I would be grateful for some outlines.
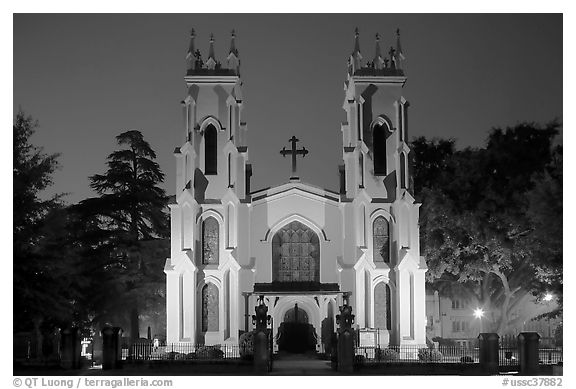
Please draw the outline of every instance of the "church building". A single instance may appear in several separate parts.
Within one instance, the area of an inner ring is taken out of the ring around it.
[[[215,56],[213,36],[206,59],[195,47],[195,33],[193,29],[187,54],[186,95],[182,103],[184,121],[181,144],[173,151],[176,158],[176,196],[171,205],[171,253],[165,264],[167,292],[167,342],[201,345],[238,344],[240,334],[253,329],[251,317],[261,295],[268,307],[276,348],[287,348],[300,343],[306,349],[327,350],[337,326],[335,318],[345,300],[352,306],[361,345],[422,345],[426,343],[425,284],[426,264],[419,247],[419,204],[415,202],[409,162],[408,129],[408,103],[402,94],[406,78],[402,65],[403,57],[398,30],[395,45],[386,55],[381,53],[378,34],[373,60],[365,61],[361,53],[357,29],[344,83],[343,106],[347,118],[334,133],[340,132],[342,140],[342,164],[333,168],[339,172],[339,192],[328,190],[300,181],[297,169],[298,159],[308,152],[293,136],[289,146],[280,150],[292,134],[278,134],[278,149],[283,156],[291,158],[292,174],[283,185],[255,191],[250,184],[253,168],[249,161],[247,124],[242,119],[247,102],[243,100],[239,53],[233,31],[228,55],[222,64]]]

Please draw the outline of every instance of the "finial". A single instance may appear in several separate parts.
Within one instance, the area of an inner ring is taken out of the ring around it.
[[[190,42],[186,57],[187,65],[187,70],[191,70],[195,68],[195,63],[193,59],[193,57],[195,53],[195,46],[194,42],[195,36],[195,32],[194,28],[192,28],[190,34]]]
[[[236,34],[234,28],[231,32],[231,38],[230,49],[230,53],[232,53],[238,57],[238,51],[235,46],[235,42]]]
[[[376,33],[375,38],[376,38],[375,49],[375,54],[373,62],[374,68],[379,69],[381,69],[384,62],[381,55],[380,44],[379,45],[380,40],[380,36],[379,33]]]
[[[359,30],[357,26],[355,29],[355,43],[354,48],[353,55],[357,53],[360,53],[359,40]]]
[[[210,35],[210,42],[208,58],[209,61],[211,57],[213,60],[215,65],[216,59],[215,61],[214,46],[214,35],[212,32]]]
[[[400,30],[398,27],[396,31],[397,36],[396,47],[396,57],[395,59],[396,63],[396,67],[401,70],[401,60],[405,60],[401,46],[400,39]]]

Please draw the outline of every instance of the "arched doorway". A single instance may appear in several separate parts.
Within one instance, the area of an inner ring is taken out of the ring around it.
[[[277,342],[279,351],[285,351],[293,353],[303,353],[309,351],[315,351],[316,339],[317,337],[313,325],[309,323],[309,317],[307,312],[301,308],[299,308],[297,303],[284,314],[283,322],[279,325]]]

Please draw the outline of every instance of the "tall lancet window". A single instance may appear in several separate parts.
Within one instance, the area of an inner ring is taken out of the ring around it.
[[[400,155],[400,184],[402,189],[404,189],[407,187],[406,182],[406,157],[403,151]]]
[[[376,124],[373,128],[373,140],[374,162],[374,175],[386,175],[386,131],[388,130],[388,126],[385,124]]]
[[[206,127],[204,136],[205,138],[205,175],[213,175],[217,174],[217,131],[214,125],[211,124]]]
[[[376,285],[374,292],[374,324],[375,328],[391,330],[391,293],[389,285],[381,282]]]
[[[390,263],[389,235],[389,224],[387,219],[382,216],[378,216],[373,223],[373,258],[374,262],[379,262]]]
[[[228,167],[228,187],[232,187],[232,173],[231,154],[229,153],[227,157]]]
[[[218,293],[218,289],[213,283],[207,283],[202,289],[202,332],[215,331],[219,331],[219,308]]]
[[[359,157],[359,165],[360,183],[360,188],[364,188],[364,156],[362,152],[360,152]]]
[[[210,216],[203,221],[202,226],[202,264],[219,264],[219,225],[216,219]]]

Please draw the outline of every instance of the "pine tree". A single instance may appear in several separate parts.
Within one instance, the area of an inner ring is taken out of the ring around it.
[[[162,293],[162,273],[157,271],[158,261],[162,261],[167,256],[165,250],[168,245],[166,240],[168,223],[165,191],[158,186],[165,177],[155,159],[156,155],[138,130],[131,130],[116,136],[118,145],[125,147],[108,155],[108,171],[104,174],[97,174],[90,177],[91,187],[101,196],[82,201],[78,208],[83,216],[84,222],[89,222],[92,226],[89,239],[93,240],[91,246],[106,247],[107,254],[95,276],[99,281],[95,288],[94,308],[98,313],[96,321],[127,320],[125,314],[129,313],[130,335],[133,340],[139,337],[139,315],[142,308],[151,300],[158,299],[158,295]]]

